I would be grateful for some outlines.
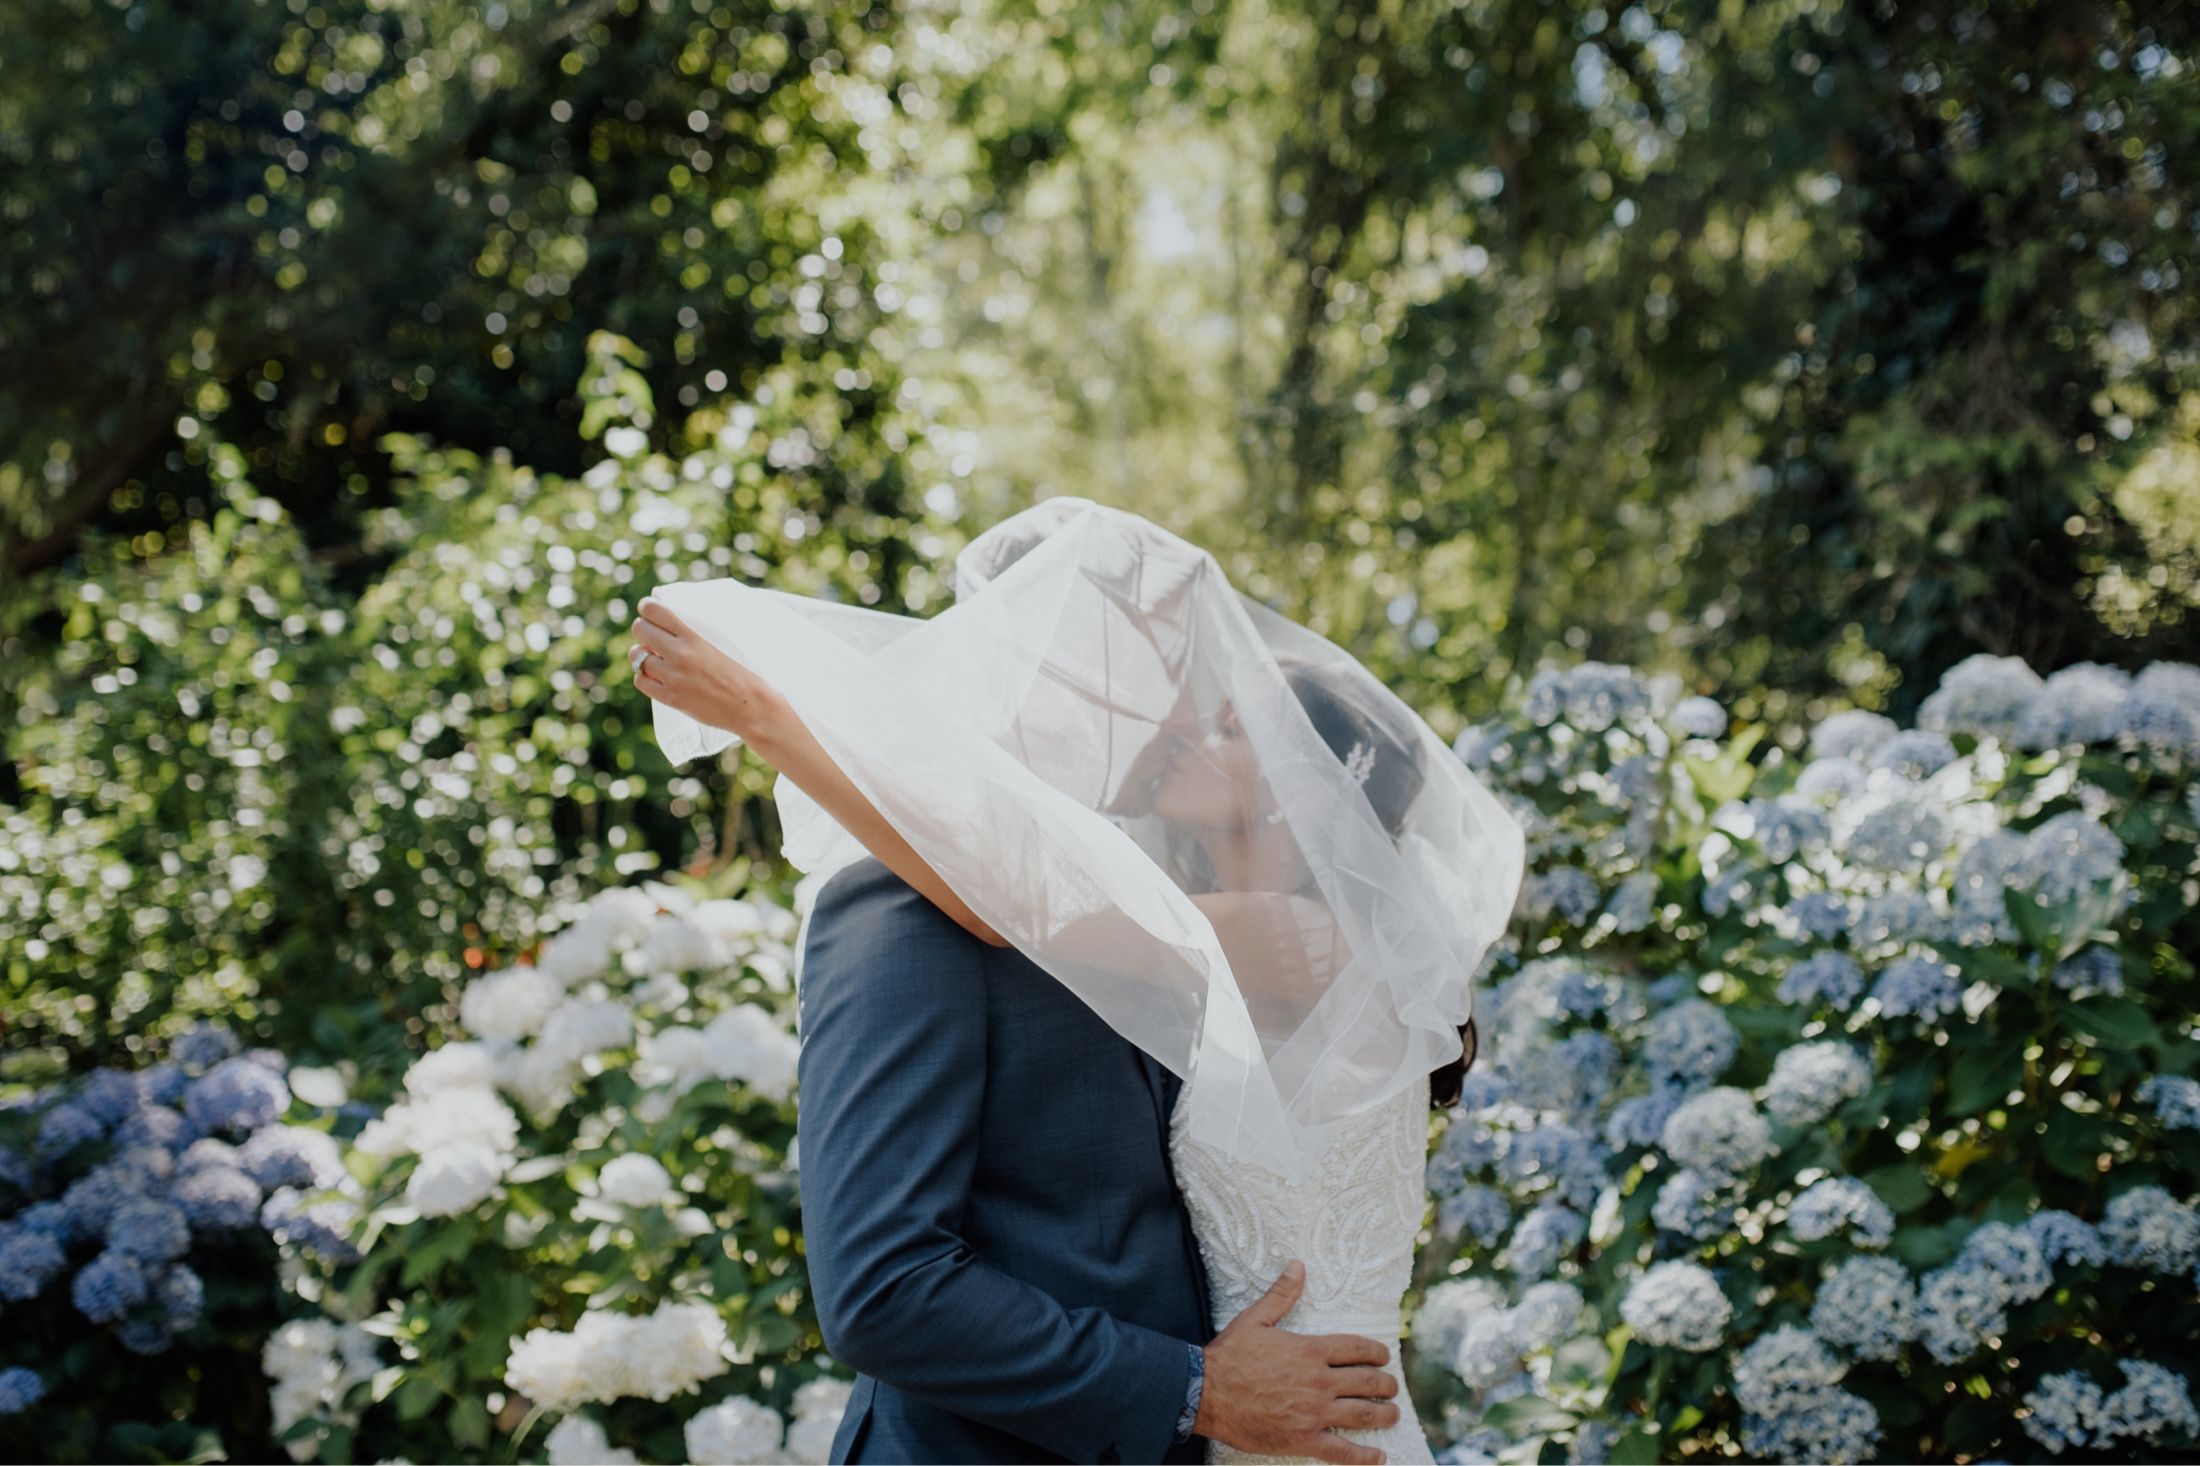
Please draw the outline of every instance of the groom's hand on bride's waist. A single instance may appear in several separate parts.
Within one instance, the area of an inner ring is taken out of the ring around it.
[[[1294,1259],[1264,1297],[1246,1309],[1205,1348],[1205,1375],[1194,1433],[1246,1451],[1373,1466],[1386,1460],[1382,1453],[1329,1432],[1335,1429],[1382,1429],[1398,1421],[1397,1379],[1382,1367],[1389,1361],[1389,1347],[1378,1341],[1351,1334],[1303,1335],[1278,1328],[1304,1287],[1304,1266]]]

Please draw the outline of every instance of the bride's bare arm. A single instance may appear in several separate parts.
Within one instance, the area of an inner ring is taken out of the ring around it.
[[[631,630],[648,657],[636,659],[635,684],[645,694],[707,724],[737,734],[757,755],[794,783],[891,870],[976,937],[995,947],[1009,943],[976,915],[850,779],[780,695],[754,673],[690,629],[661,602],[645,598]]]

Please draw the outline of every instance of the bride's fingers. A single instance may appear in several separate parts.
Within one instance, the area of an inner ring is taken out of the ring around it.
[[[641,619],[661,628],[667,635],[676,639],[688,633],[684,623],[662,602],[652,597],[645,597],[639,605]]]
[[[630,629],[638,643],[653,652],[663,655],[673,653],[679,639],[676,634],[651,621],[637,618]]]

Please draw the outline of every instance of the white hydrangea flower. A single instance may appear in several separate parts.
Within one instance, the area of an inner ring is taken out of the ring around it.
[[[507,1156],[477,1141],[462,1139],[432,1147],[423,1155],[409,1179],[405,1193],[408,1201],[424,1216],[452,1216],[469,1210],[493,1195],[505,1172]]]
[[[641,1208],[661,1205],[673,1196],[672,1179],[664,1166],[651,1157],[635,1154],[622,1154],[607,1162],[600,1170],[598,1180],[605,1198],[620,1205]]]
[[[450,1089],[490,1089],[495,1083],[495,1059],[489,1047],[481,1043],[458,1041],[444,1044],[412,1064],[404,1079],[405,1088],[415,1099],[427,1099]]]
[[[752,1004],[739,1004],[712,1020],[703,1034],[717,1077],[738,1082],[773,1100],[783,1099],[793,1091],[800,1043],[771,1015]]]
[[[482,1039],[522,1039],[536,1032],[564,998],[563,986],[537,967],[520,966],[486,974],[471,981],[460,996],[460,1021],[467,1031]]]
[[[798,1387],[793,1400],[793,1418],[786,1429],[785,1452],[787,1460],[800,1466],[824,1466],[829,1461],[832,1442],[841,1424],[852,1393],[852,1381],[820,1376]]]
[[[728,956],[720,943],[705,929],[685,917],[663,912],[652,922],[640,951],[646,971],[662,974],[681,974],[722,966]]]
[[[611,998],[577,998],[566,1000],[546,1018],[536,1042],[538,1049],[572,1062],[603,1051],[622,1048],[632,1041],[634,1027],[632,1014],[624,1004]]]
[[[598,1462],[608,1466],[634,1466],[638,1459],[632,1450],[612,1447],[602,1426],[590,1416],[574,1414],[565,1416],[545,1437],[544,1446],[551,1466],[595,1466]]]
[[[691,1466],[745,1466],[749,1464],[778,1461],[784,1440],[784,1423],[776,1412],[749,1397],[736,1395],[698,1413],[686,1422],[684,1435]]]
[[[368,1122],[355,1142],[355,1148],[374,1155],[423,1154],[439,1145],[463,1141],[475,1142],[500,1153],[510,1153],[517,1146],[519,1126],[517,1115],[493,1093],[483,1088],[443,1088],[425,1097],[392,1105],[380,1116]]]

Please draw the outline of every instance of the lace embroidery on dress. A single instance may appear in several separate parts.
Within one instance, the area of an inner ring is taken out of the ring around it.
[[[1213,1319],[1220,1329],[1268,1290],[1285,1262],[1296,1256],[1307,1265],[1306,1290],[1281,1326],[1300,1333],[1355,1333],[1380,1340],[1392,1351],[1388,1369],[1399,1381],[1399,1422],[1387,1430],[1340,1432],[1350,1440],[1380,1448],[1390,1462],[1432,1462],[1400,1369],[1401,1314],[1426,1201],[1424,1182],[1428,1129],[1427,1078],[1374,1109],[1336,1125],[1322,1147],[1318,1172],[1300,1184],[1189,1139],[1181,1101],[1172,1117],[1170,1153],[1209,1276]],[[1252,1455],[1210,1440],[1209,1461],[1254,1462],[1293,1459]]]

